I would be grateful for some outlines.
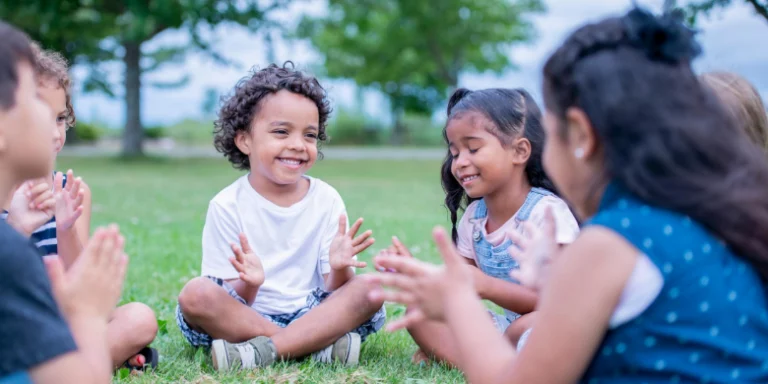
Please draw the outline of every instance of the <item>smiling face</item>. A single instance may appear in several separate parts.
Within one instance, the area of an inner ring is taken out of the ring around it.
[[[446,127],[446,133],[452,158],[451,167],[451,172],[464,189],[469,197],[478,198],[492,194],[507,184],[520,178],[514,176],[524,171],[524,167],[530,155],[530,145],[527,139],[520,137],[513,138],[508,145],[503,145],[499,138],[490,131],[494,124],[479,112],[468,112],[450,119]]]
[[[53,149],[55,154],[59,153],[66,141],[67,121],[68,112],[66,102],[66,91],[53,81],[43,81],[38,83],[37,91],[43,101],[45,101],[54,113],[56,129],[53,140]]]
[[[316,161],[318,152],[317,145],[319,129],[319,111],[314,102],[304,96],[285,90],[281,90],[263,99],[257,109],[258,111],[251,122],[250,129],[239,133],[236,139],[236,145],[249,159],[252,175],[259,182],[267,182],[273,185],[285,186],[298,183]]]

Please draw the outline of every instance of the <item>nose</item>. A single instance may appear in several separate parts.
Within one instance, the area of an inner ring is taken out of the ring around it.
[[[457,157],[453,160],[456,167],[458,168],[462,168],[466,167],[470,165],[470,163],[467,156],[462,153],[464,152],[460,152]]]
[[[292,150],[302,152],[306,150],[304,141],[302,135],[293,135],[289,141],[288,146],[289,149]]]

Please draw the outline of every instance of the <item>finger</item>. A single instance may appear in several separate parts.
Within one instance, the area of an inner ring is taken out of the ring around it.
[[[545,211],[544,216],[543,231],[546,236],[550,239],[556,239],[556,224],[554,212],[553,208],[550,206],[548,206]]]
[[[31,196],[30,197],[31,202],[35,207],[39,205],[43,201],[53,197],[54,196],[53,192],[47,189],[45,189]]]
[[[69,169],[66,174],[67,185],[65,187],[66,190],[71,191],[73,186],[74,187],[78,187],[78,188],[75,189],[79,189],[79,182],[79,178],[76,180],[74,176],[73,171]],[[78,185],[74,185],[76,181]],[[74,184],[71,186],[69,185]]]
[[[371,238],[367,240],[366,241],[366,242],[357,246],[353,247],[353,254],[356,255],[361,253],[375,243],[375,239]]]
[[[458,253],[455,246],[452,241],[448,236],[444,228],[438,226],[433,232],[433,236],[438,249],[445,263],[446,267],[458,267],[464,264],[461,257]]]
[[[413,258],[406,258],[395,256],[386,256],[384,257],[377,257],[375,261],[384,268],[391,269],[403,274],[413,277],[417,277],[422,275],[427,272],[431,265],[425,263]]]
[[[230,257],[229,260],[230,262],[236,270],[237,271],[241,273],[245,273],[245,268],[243,264],[235,258],[234,257]]]
[[[43,210],[43,211],[54,206],[55,206],[56,200],[53,194],[49,191],[46,193],[44,193],[38,196],[36,200],[32,202],[34,209]]]
[[[235,256],[235,259],[239,262],[243,263],[244,261],[244,256],[243,252],[240,247],[233,243],[230,243],[230,246]]]
[[[338,233],[339,235],[343,235],[346,233],[347,219],[346,215],[341,214],[339,218],[339,228]]]
[[[350,259],[347,264],[348,264],[349,267],[360,268],[365,268],[367,265],[367,263],[365,262],[353,259]]]
[[[367,230],[362,234],[358,236],[353,238],[352,243],[353,246],[356,246],[362,243],[372,235],[372,230]]]
[[[380,285],[395,288],[400,290],[412,292],[416,290],[416,279],[410,276],[399,273],[378,273],[372,275],[369,279],[373,282]]]
[[[54,188],[53,188],[56,193],[61,192],[63,188],[62,183],[63,185],[63,173],[59,172],[56,172],[54,178]]]
[[[392,332],[396,331],[396,330],[408,328],[416,325],[425,320],[425,316],[424,316],[422,311],[418,310],[413,310],[410,312],[406,313],[406,315],[399,319],[392,321],[387,327],[387,331]]]
[[[80,177],[72,179],[67,179],[71,181],[67,183],[67,190],[69,191],[71,199],[72,198],[76,198],[78,194],[83,193],[85,192],[82,189],[82,179]]]
[[[360,228],[363,223],[363,219],[361,218],[360,218],[355,221],[355,222],[350,229],[348,233],[351,238],[356,236],[356,235]]]
[[[398,254],[405,256],[412,257],[412,256],[408,248],[401,242],[397,236],[393,236],[392,241],[393,245],[395,248]]]
[[[99,252],[97,257],[99,262],[99,265],[105,268],[109,266],[109,265],[112,260],[113,253],[115,250],[115,245],[117,242],[117,233],[116,226],[110,225],[108,229],[107,233],[102,244],[101,252]]]
[[[84,190],[80,189],[76,194],[77,195],[72,196],[73,200],[73,207],[81,207],[83,203],[84,199],[84,194],[85,194]]]
[[[403,291],[399,291],[385,290],[381,288],[375,288],[369,292],[368,298],[373,301],[394,302],[406,305],[407,306],[411,305],[415,303],[415,296],[408,292]]]
[[[523,236],[518,230],[514,229],[506,233],[509,240],[521,250],[525,250],[528,247],[529,243],[528,239]]]
[[[59,290],[63,283],[64,275],[64,269],[60,259],[56,254],[51,256],[47,256],[43,258],[44,263],[51,285],[53,291],[56,292]]]
[[[239,235],[240,245],[243,252],[244,253],[251,253],[252,251],[247,238],[245,234],[244,233],[240,233]]]
[[[35,197],[50,190],[50,186],[45,183],[41,182],[35,184],[29,188],[27,192],[27,196],[31,198]]]

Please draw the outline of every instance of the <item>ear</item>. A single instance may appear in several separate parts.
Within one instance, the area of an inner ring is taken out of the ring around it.
[[[575,157],[575,151],[579,148],[582,152],[581,159],[588,159],[592,157],[597,150],[597,142],[594,130],[588,117],[584,111],[578,108],[573,107],[566,109],[565,118],[565,123],[568,130],[568,146],[571,153],[570,155]]]
[[[247,156],[251,154],[251,139],[250,130],[243,130],[238,132],[237,133],[235,139],[235,144],[240,151]]]
[[[532,149],[530,141],[526,138],[522,137],[518,138],[513,142],[511,147],[514,153],[513,158],[514,163],[520,165],[527,163],[530,157]]]

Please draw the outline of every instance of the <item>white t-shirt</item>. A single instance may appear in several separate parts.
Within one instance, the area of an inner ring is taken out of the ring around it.
[[[260,258],[265,274],[265,282],[260,288],[252,306],[256,311],[266,314],[279,314],[292,313],[306,306],[306,298],[315,288],[324,287],[323,275],[330,272],[329,257],[329,248],[338,230],[339,216],[347,213],[342,198],[334,188],[321,180],[305,176],[310,182],[309,190],[302,200],[289,207],[278,206],[257,193],[250,184],[247,175],[240,178],[217,194],[210,202],[202,237],[202,275],[234,280],[240,276],[228,260],[233,256],[229,243],[239,244],[238,234],[244,232],[256,255]]]
[[[507,238],[507,233],[513,230],[523,231],[522,224],[516,220],[517,213],[499,228],[489,234],[486,229],[487,217],[478,220],[474,219],[476,210],[479,200],[471,203],[465,211],[458,225],[458,231],[457,248],[462,256],[476,261],[474,249],[473,234],[475,230],[481,231],[487,241],[495,246],[502,244]],[[559,244],[568,244],[574,241],[579,232],[578,223],[565,202],[556,196],[544,196],[532,209],[528,221],[537,227],[542,227],[546,207],[552,207],[556,225],[556,239]]]

